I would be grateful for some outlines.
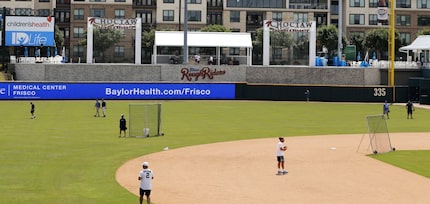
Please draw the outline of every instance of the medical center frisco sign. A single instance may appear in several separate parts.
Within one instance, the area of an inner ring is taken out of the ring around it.
[[[50,16],[46,17],[38,17],[30,16],[26,17],[20,16],[6,16],[5,25],[5,45],[8,46],[46,46],[55,46],[54,37],[54,32],[55,18]]]

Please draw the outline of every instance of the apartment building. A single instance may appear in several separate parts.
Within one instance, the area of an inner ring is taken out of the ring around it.
[[[429,26],[430,24],[430,0],[396,0],[395,10],[396,28],[399,32],[403,44],[410,44],[417,36],[417,32]],[[378,23],[377,14],[377,9],[379,0],[350,0],[347,4],[343,6],[344,10],[343,14],[346,21],[344,26],[347,37],[352,33],[357,33],[364,35],[367,30],[383,26],[388,26],[389,22],[382,24]]]
[[[359,33],[364,34],[368,30],[379,26],[376,14],[379,0],[350,0],[342,2],[341,16],[339,13],[339,0],[272,0],[268,1],[256,0],[187,0],[188,16],[188,30],[195,31],[209,24],[221,24],[235,32],[247,32],[254,34],[257,29],[262,27],[263,20],[268,19],[283,21],[316,21],[317,25],[338,24],[339,18],[342,17],[344,34],[348,36],[352,33]],[[119,18],[133,18],[138,17],[142,18],[142,27],[144,31],[153,27],[159,30],[183,30],[185,19],[184,10],[185,0],[55,0],[0,0],[11,15],[51,15],[55,11],[56,22],[65,37],[66,54],[75,63],[79,59],[84,63],[87,49],[79,43],[85,36],[88,17]],[[416,33],[430,24],[430,0],[396,0],[396,29],[398,29],[405,44],[411,43],[416,37]],[[105,53],[106,62],[134,62],[134,31],[124,31],[124,38]],[[142,47],[142,63],[150,63],[152,48]],[[228,49],[229,54],[240,54],[236,48]],[[94,53],[96,58],[101,58],[100,53]],[[261,56],[255,55],[256,60]]]

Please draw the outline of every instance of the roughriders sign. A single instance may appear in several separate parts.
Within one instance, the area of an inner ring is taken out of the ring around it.
[[[208,67],[202,67],[201,69],[195,68],[183,68],[181,69],[181,73],[182,75],[181,80],[185,80],[192,81],[194,78],[194,81],[198,81],[200,79],[198,78],[204,79],[208,78],[207,79],[211,80],[213,79],[215,75],[225,75],[226,71],[224,70],[220,70],[214,69],[212,70]]]
[[[269,28],[271,30],[279,31],[294,32],[309,32],[310,28],[311,30],[312,24],[314,22],[290,22],[276,21],[268,20],[265,22],[265,26]]]
[[[127,29],[131,30],[136,28],[137,19],[116,19],[98,18],[93,17],[89,18],[89,23],[93,25],[95,27],[99,29]]]

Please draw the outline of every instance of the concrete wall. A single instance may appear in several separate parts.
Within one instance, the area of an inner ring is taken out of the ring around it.
[[[324,85],[381,85],[381,70],[376,68],[357,68],[335,67],[316,67],[312,68],[308,67],[280,66],[240,66],[223,65],[217,66],[197,65],[145,65],[123,64],[10,64],[10,71],[15,73],[16,80],[21,81],[104,81],[113,82],[117,81],[167,82],[182,83],[234,82],[255,83],[280,84],[301,84]]]
[[[326,68],[318,67],[314,68],[306,67],[296,67],[274,66],[266,67],[255,66],[247,68],[247,82],[252,83],[264,83],[287,84],[296,84],[335,85],[380,85],[380,73],[379,69],[352,68],[324,67]]]

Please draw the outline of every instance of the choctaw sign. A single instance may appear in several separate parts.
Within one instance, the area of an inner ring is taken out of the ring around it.
[[[142,29],[141,22],[141,18],[131,19],[109,19],[105,18],[89,17],[87,24],[87,62],[88,64],[92,63],[93,55],[93,28],[104,29],[118,29],[129,30],[133,29],[136,31],[135,38],[135,64],[141,64],[141,35]]]
[[[316,21],[304,22],[289,22],[279,21],[265,20],[263,24],[263,65],[270,65],[269,59],[270,53],[270,31],[283,32],[308,32],[309,44],[309,66],[315,66],[316,44]]]

